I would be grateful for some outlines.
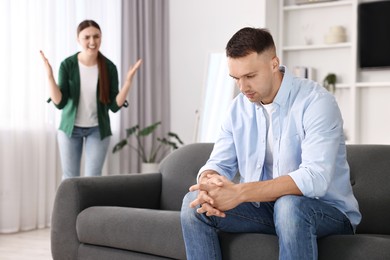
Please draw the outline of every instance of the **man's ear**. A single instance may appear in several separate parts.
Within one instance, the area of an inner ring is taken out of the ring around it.
[[[279,67],[279,59],[276,55],[272,60],[272,66],[273,70],[280,68]]]

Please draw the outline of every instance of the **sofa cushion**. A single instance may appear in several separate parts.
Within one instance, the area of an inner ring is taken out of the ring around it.
[[[389,187],[390,179],[390,145],[349,145],[347,148],[347,157],[351,172],[351,182],[355,196],[359,203],[360,211],[362,215],[362,221],[357,227],[357,233],[376,234],[390,234],[390,227],[389,223],[390,215],[390,191]]]
[[[279,249],[277,236],[273,235],[256,233],[234,233],[220,232],[219,236],[223,258],[224,260],[241,259],[264,259],[269,260],[278,259],[278,254]]]
[[[162,174],[161,208],[165,210],[181,210],[182,201],[190,186],[196,183],[196,177],[200,169],[207,161],[213,148],[213,143],[194,143],[180,148],[180,149],[174,151],[160,163],[160,170]]]
[[[318,241],[319,253],[319,260],[323,259],[342,260],[363,260],[372,259],[370,260],[379,259],[389,259],[390,253],[390,236],[382,235],[360,234],[355,235],[334,235],[323,238]]]
[[[390,237],[385,235],[357,234],[359,235],[332,235],[318,240],[318,259],[346,260],[386,259],[390,256]],[[235,259],[256,259],[277,260],[279,253],[278,239],[276,235],[271,235],[255,233],[232,233],[220,232],[219,235],[223,257],[224,260]]]
[[[157,255],[177,259],[185,259],[185,250],[180,222],[180,212],[176,211],[168,211],[136,208],[114,207],[89,207],[81,212],[78,216],[76,225],[77,233],[80,242],[86,244],[97,245],[134,251],[153,255]]]
[[[87,244],[80,244],[78,252],[77,260],[122,260],[167,260],[172,258],[167,258],[159,256],[142,253],[114,248],[100,246],[96,246]]]

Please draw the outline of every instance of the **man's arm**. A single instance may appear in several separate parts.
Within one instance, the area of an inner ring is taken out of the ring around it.
[[[274,201],[285,195],[302,195],[302,193],[297,186],[291,177],[287,175],[279,177],[275,179],[264,181],[245,183],[236,184],[230,181],[226,178],[222,176],[215,176],[205,175],[208,176],[207,181],[203,181],[196,185],[192,186],[190,190],[199,190],[199,194],[198,199],[191,204],[191,206],[202,205],[198,210],[198,213],[205,213],[209,216],[213,215],[223,217],[225,216],[224,211],[229,210],[244,202],[265,202]]]
[[[237,192],[241,202],[264,202],[275,201],[279,198],[285,195],[303,195],[302,193],[294,181],[289,175],[285,175],[271,180],[255,182],[251,182],[247,183],[237,184]],[[214,196],[211,193],[210,196]]]

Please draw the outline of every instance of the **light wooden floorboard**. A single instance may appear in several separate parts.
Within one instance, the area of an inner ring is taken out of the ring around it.
[[[16,233],[10,234],[0,234],[0,259],[3,260],[51,260],[50,241],[50,229],[40,229],[36,230]]]

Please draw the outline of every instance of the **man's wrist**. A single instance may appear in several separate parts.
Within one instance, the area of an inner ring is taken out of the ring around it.
[[[206,175],[211,174],[215,174],[219,175],[216,171],[210,170],[206,170],[202,172],[199,174],[198,181],[199,184],[201,181]]]

